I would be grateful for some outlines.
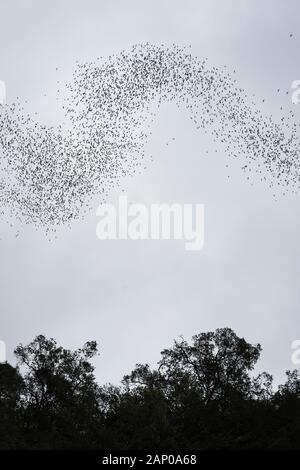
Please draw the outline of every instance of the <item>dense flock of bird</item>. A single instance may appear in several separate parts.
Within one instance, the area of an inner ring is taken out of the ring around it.
[[[197,129],[210,135],[212,139],[229,157],[240,158],[242,168],[250,179],[253,174],[274,189],[278,186],[296,192],[299,188],[299,124],[294,123],[292,111],[276,120],[271,116],[265,116],[247,93],[237,85],[236,79],[223,68],[209,67],[208,62],[192,55],[189,48],[181,48],[175,45],[169,47],[143,44],[105,59],[99,58],[94,62],[85,63],[77,66],[72,79],[64,89],[63,108],[68,125],[48,126],[41,124],[33,117],[25,113],[20,100],[0,107],[0,204],[3,217],[10,216],[24,223],[30,223],[52,229],[62,224],[69,224],[90,209],[92,198],[97,195],[104,201],[109,190],[121,181],[124,175],[133,175],[145,167],[146,156],[146,144],[151,136],[151,124],[162,103],[173,102],[180,108],[184,108]]]

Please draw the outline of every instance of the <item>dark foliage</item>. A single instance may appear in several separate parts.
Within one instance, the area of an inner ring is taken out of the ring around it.
[[[175,342],[172,348],[163,350],[157,369],[153,370],[147,365],[138,364],[130,374],[125,376],[121,385],[117,387],[111,385],[99,386],[96,382],[91,360],[97,353],[97,343],[87,342],[83,348],[73,352],[58,346],[56,342],[41,335],[27,346],[18,345],[15,352],[19,365],[0,364],[0,448],[5,449],[69,449],[73,448],[148,449],[158,450],[163,449],[300,449],[300,375],[298,371],[287,372],[287,381],[274,392],[272,386],[272,378],[267,372],[255,377],[252,372],[261,352],[261,345],[251,345],[228,328],[193,336],[191,345],[183,339]]]

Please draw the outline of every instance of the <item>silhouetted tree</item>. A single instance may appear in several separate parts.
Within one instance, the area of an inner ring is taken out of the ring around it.
[[[0,439],[1,447],[9,449],[18,447],[23,439],[22,428],[22,422],[23,424],[22,416],[21,395],[24,386],[22,377],[19,373],[18,369],[13,367],[7,363],[0,364]]]
[[[272,376],[265,372],[254,377],[253,370],[261,352],[261,345],[252,345],[228,328],[222,328],[212,332],[196,334],[190,344],[182,338],[175,341],[172,347],[162,351],[157,369],[151,369],[148,364],[138,364],[130,374],[124,376],[121,386],[105,385],[100,387],[95,380],[92,359],[97,353],[97,344],[93,341],[86,343],[83,348],[72,352],[58,345],[54,339],[38,336],[27,346],[19,345],[15,351],[18,362],[16,368],[8,364],[0,364],[0,447],[7,449],[13,448],[52,449],[58,448],[165,449],[245,449],[249,448],[282,449],[300,449],[300,371],[288,371],[286,383],[282,385],[274,393]]]
[[[93,374],[94,368],[89,361],[97,352],[97,346],[95,342],[87,342],[83,348],[73,352],[58,346],[53,339],[47,339],[41,335],[27,346],[19,345],[15,351],[20,367],[24,369],[24,391],[23,398],[25,406],[25,412],[24,416],[28,439],[30,446],[47,448],[52,447],[62,447],[93,446],[94,430],[100,425],[98,401],[99,388]]]
[[[252,380],[249,375],[259,357],[261,349],[260,345],[252,346],[243,339],[238,337],[230,328],[224,328],[212,332],[199,334],[192,338],[192,344],[188,344],[184,339],[175,342],[173,348],[162,350],[162,357],[157,371],[151,371],[148,365],[137,365],[134,371],[124,379],[125,386],[135,396],[142,396],[142,403],[151,394],[155,403],[164,403],[164,413],[172,430],[176,430],[177,439],[173,439],[173,445],[181,447],[209,447],[217,445],[227,447],[227,436],[224,432],[224,426],[230,426],[231,434],[237,426],[237,415],[241,413],[241,408],[245,401],[250,399],[252,392]],[[165,439],[159,446],[166,447]],[[239,436],[239,429],[235,431]]]

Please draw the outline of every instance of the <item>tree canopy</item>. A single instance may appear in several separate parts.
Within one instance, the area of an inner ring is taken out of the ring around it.
[[[0,364],[0,448],[5,449],[85,449],[89,448],[134,449],[250,449],[291,449],[300,448],[300,375],[298,370],[287,371],[287,381],[274,392],[272,376],[265,372],[256,376],[253,371],[261,353],[261,345],[252,345],[229,328],[222,328],[212,332],[194,335],[190,343],[183,338],[177,339],[171,347],[162,351],[160,360],[154,370],[147,364],[137,364],[133,371],[126,375],[119,386],[98,384],[94,375],[93,357],[99,352],[95,341],[88,342],[81,349],[71,351],[58,345],[54,339],[39,335],[28,345],[19,345],[15,350],[17,365]]]

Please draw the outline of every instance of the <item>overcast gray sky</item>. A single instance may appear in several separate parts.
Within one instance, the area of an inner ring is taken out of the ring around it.
[[[142,175],[124,181],[123,188],[132,202],[192,202],[206,204],[205,246],[201,252],[186,252],[181,241],[99,241],[95,234],[97,220],[94,209],[85,220],[73,224],[71,229],[62,230],[58,239],[50,242],[43,232],[28,226],[17,239],[3,227],[0,244],[1,339],[6,341],[9,361],[16,344],[29,342],[38,333],[52,336],[65,346],[75,349],[91,338],[99,341],[101,356],[95,361],[98,380],[116,382],[138,362],[156,363],[161,349],[171,344],[176,335],[185,335],[188,339],[194,334],[227,325],[250,341],[262,343],[263,351],[259,368],[272,372],[279,381],[285,369],[295,368],[291,362],[291,341],[300,338],[299,308],[300,294],[300,225],[299,218],[300,196],[288,195],[275,201],[267,186],[258,183],[251,187],[240,169],[240,162],[232,162],[222,153],[204,152],[214,148],[208,136],[205,140],[194,129],[185,114],[170,106],[164,106],[154,125],[150,148],[154,161]],[[6,82],[8,103],[18,96],[28,100],[31,112],[37,110],[43,121],[57,124],[60,118],[55,100],[56,80],[69,80],[77,60],[81,62],[120,51],[140,42],[190,44],[194,55],[208,58],[210,64],[236,70],[236,77],[241,86],[261,99],[266,98],[262,111],[275,114],[279,106],[294,107],[296,122],[300,120],[300,107],[290,104],[290,95],[274,93],[277,88],[290,90],[292,81],[300,78],[299,2],[290,0],[184,0],[119,1],[111,0],[43,0],[0,0],[1,30],[0,78]],[[114,202],[119,194],[117,190],[110,195]]]

